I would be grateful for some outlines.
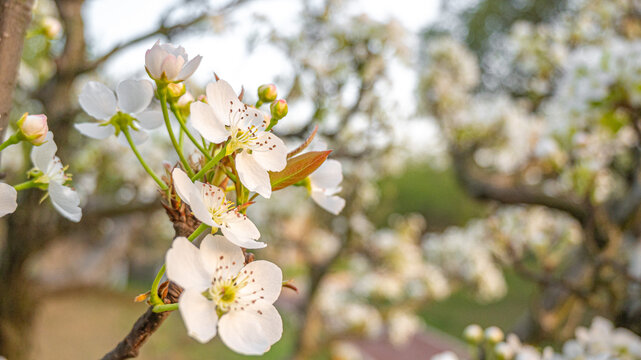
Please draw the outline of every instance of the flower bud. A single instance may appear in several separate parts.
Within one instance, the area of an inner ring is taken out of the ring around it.
[[[167,87],[168,93],[171,98],[178,98],[185,94],[186,90],[184,83],[171,83],[167,85]]]
[[[195,100],[193,96],[190,92],[185,92],[177,101],[177,106],[182,107],[187,107]]]
[[[26,112],[20,119],[17,124],[18,124],[19,130],[24,139],[28,141],[37,146],[42,144],[45,142],[48,131],[47,117],[43,114],[33,115],[29,115]]]
[[[511,360],[514,356],[514,352],[512,348],[507,343],[503,342],[499,342],[499,343],[495,345],[494,350],[497,359],[500,360]]]
[[[476,324],[471,324],[464,329],[463,336],[466,341],[471,344],[476,345],[480,344],[483,340],[483,336],[484,336],[482,327]]]
[[[59,37],[62,31],[62,26],[60,22],[55,17],[47,16],[42,19],[42,28],[47,38],[51,39],[55,39]]]
[[[491,343],[496,344],[504,340],[504,335],[503,331],[499,328],[495,326],[492,326],[485,329],[485,337],[487,341]]]
[[[263,84],[265,85],[261,85],[258,89],[258,97],[260,101],[264,103],[268,103],[273,101],[276,100],[277,96],[277,90],[275,85],[273,84]]]
[[[158,82],[162,83],[179,82],[183,81],[192,75],[198,67],[202,57],[199,55],[190,60],[184,48],[180,46],[176,46],[168,43],[161,45],[159,41],[154,44],[152,48],[146,51],[145,56],[145,67],[150,77]]]
[[[281,119],[287,115],[288,111],[288,107],[287,103],[284,99],[280,99],[280,100],[273,102],[270,107],[272,117],[272,121],[277,121]]]

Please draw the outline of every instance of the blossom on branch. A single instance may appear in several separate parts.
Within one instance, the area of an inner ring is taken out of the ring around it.
[[[63,166],[60,160],[55,154],[57,150],[57,146],[53,140],[53,133],[49,132],[47,136],[46,141],[43,145],[33,148],[31,152],[31,159],[33,163],[36,176],[35,183],[47,186],[48,194],[55,209],[64,217],[74,222],[80,221],[83,212],[79,206],[80,200],[79,196],[76,191],[64,185],[72,179],[68,174],[65,173],[66,167]]]
[[[251,191],[255,191],[266,198],[270,198],[272,190],[268,171],[280,171],[284,169],[287,163],[287,148],[281,139],[266,130],[270,121],[263,112],[247,105],[240,101],[231,86],[225,80],[219,80],[214,83],[208,84],[206,90],[208,104],[200,102],[192,102],[190,109],[194,128],[207,140],[214,143],[220,143],[229,139],[227,146],[227,154],[231,154],[238,150],[235,160],[239,177],[243,185]]]
[[[254,240],[260,239],[260,233],[254,224],[246,215],[241,213],[233,206],[232,202],[226,200],[224,191],[215,186],[197,181],[193,183],[185,172],[177,168],[172,171],[172,176],[176,192],[184,202],[191,206],[192,211],[197,219],[213,228],[220,228],[223,234],[233,243],[242,247],[252,249],[263,248],[267,244],[260,242]]]
[[[132,131],[131,135],[134,143],[139,144],[147,140],[148,136],[146,132],[140,131],[137,126],[150,130],[161,126],[163,122],[161,111],[146,110],[152,99],[154,92],[152,83],[147,80],[130,80],[121,81],[116,90],[116,94],[102,83],[91,81],[84,86],[79,97],[80,104],[84,111],[93,117],[103,121],[96,123],[88,122],[75,124],[75,128],[83,134],[94,139],[105,139],[114,133],[124,145],[128,143],[121,132],[121,128],[128,127],[139,131]]]
[[[180,82],[190,77],[199,66],[202,56],[199,55],[188,62],[188,56],[185,50],[182,46],[176,46],[170,43],[160,44],[160,41],[157,41],[152,48],[146,51],[145,58],[145,67],[150,77],[156,80],[160,80],[172,82]]]
[[[219,331],[222,341],[233,350],[244,355],[261,355],[282,337],[282,320],[273,303],[279,297],[282,285],[282,272],[275,264],[262,260],[254,261],[244,266],[244,255],[241,249],[228,241],[222,236],[208,234],[202,242],[200,249],[183,237],[176,238],[166,256],[167,277],[185,289],[179,299],[179,309],[184,322],[190,336],[202,343],[209,342]]]

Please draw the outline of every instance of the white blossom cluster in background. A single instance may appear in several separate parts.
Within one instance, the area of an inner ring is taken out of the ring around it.
[[[641,359],[641,338],[629,330],[622,328],[615,328],[609,320],[598,316],[593,318],[590,327],[577,327],[573,339],[568,340],[560,346],[558,352],[548,345],[542,349],[538,347],[522,343],[516,334],[508,334],[505,338],[501,330],[495,327],[490,327],[484,330],[479,325],[471,325],[466,328],[464,334],[465,339],[471,345],[478,348],[473,350],[474,358],[481,358],[479,354],[483,353],[504,360],[602,360],[606,359],[635,360]],[[450,351],[433,356],[431,360],[456,360],[460,358]]]

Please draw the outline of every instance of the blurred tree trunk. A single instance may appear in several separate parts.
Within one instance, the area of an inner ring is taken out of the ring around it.
[[[18,68],[20,63],[25,34],[31,18],[31,10],[33,6],[33,0],[0,0],[0,139],[2,139],[9,122],[9,115],[12,104],[13,93],[17,80]]]

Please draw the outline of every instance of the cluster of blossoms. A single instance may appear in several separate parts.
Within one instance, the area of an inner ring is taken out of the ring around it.
[[[0,152],[9,146],[25,141],[33,145],[31,152],[31,160],[33,167],[27,174],[28,180],[22,183],[11,186],[5,183],[0,183],[0,217],[14,212],[18,205],[18,191],[33,188],[37,188],[46,191],[45,198],[49,197],[54,208],[64,217],[74,222],[80,221],[82,214],[79,195],[70,187],[71,175],[66,172],[67,168],[56,155],[57,147],[53,139],[53,133],[49,131],[47,118],[44,114],[32,115],[26,113],[17,121],[17,131],[0,145]]]
[[[465,340],[479,350],[475,353],[489,355],[502,360],[586,360],[609,359],[634,360],[641,359],[641,338],[627,329],[621,328],[615,328],[609,320],[599,317],[594,317],[590,328],[580,327],[576,329],[574,338],[566,341],[561,347],[559,352],[555,352],[551,347],[547,346],[541,350],[534,346],[521,343],[520,339],[514,334],[508,334],[506,338],[498,327],[489,327],[484,330],[479,325],[469,325],[464,332]],[[432,357],[433,360],[458,360],[458,356],[451,352],[446,352]]]
[[[201,342],[209,342],[218,332],[224,344],[238,353],[256,355],[265,353],[282,336],[282,319],[273,304],[279,296],[283,285],[283,275],[279,266],[264,260],[255,260],[246,250],[266,247],[259,230],[247,214],[247,210],[258,196],[269,199],[274,191],[293,185],[305,187],[313,201],[330,212],[338,215],[346,202],[336,194],[341,190],[342,170],[339,162],[327,159],[330,151],[304,151],[312,139],[290,152],[283,141],[270,130],[287,114],[287,102],[278,99],[275,85],[264,85],[258,88],[258,100],[254,106],[246,104],[227,82],[218,78],[206,86],[206,93],[197,100],[186,88],[183,82],[195,72],[201,60],[200,55],[190,60],[183,47],[158,42],[145,54],[145,69],[152,80],[123,80],[114,92],[101,83],[89,82],[83,87],[79,97],[80,106],[97,121],[76,124],[76,128],[85,135],[95,139],[104,139],[116,134],[121,143],[130,147],[145,170],[156,183],[168,212],[180,218],[187,217],[200,224],[188,237],[176,237],[166,256],[165,265],[159,272],[148,294],[137,299],[147,299],[156,312],[179,310],[190,336]],[[169,168],[166,176],[157,175],[137,148],[149,137],[148,133],[164,124],[180,163]],[[166,270],[167,279],[183,288],[177,303],[166,304],[160,282]],[[261,106],[270,103],[270,115],[260,110]],[[194,153],[189,155],[185,142],[189,143]],[[196,245],[204,232],[210,232]],[[178,124],[178,133],[172,128]]]

